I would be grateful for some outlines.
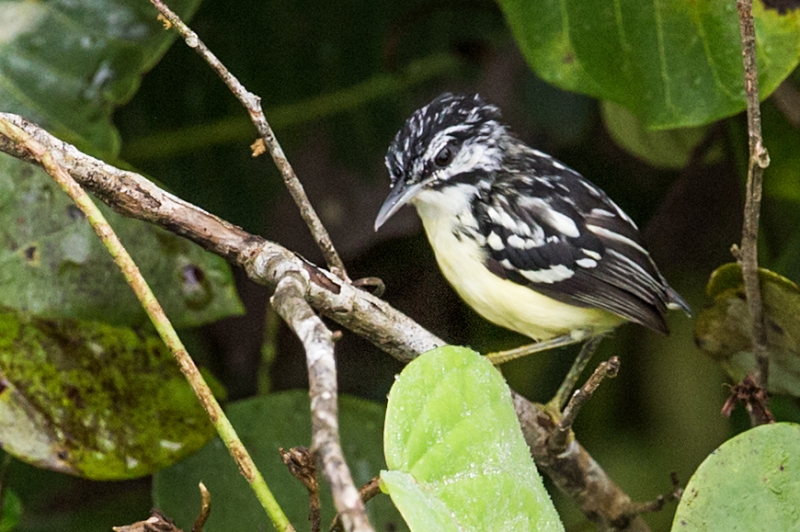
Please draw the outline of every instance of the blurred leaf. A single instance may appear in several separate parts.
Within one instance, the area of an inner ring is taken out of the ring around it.
[[[694,149],[703,139],[707,132],[707,128],[684,128],[654,131],[646,129],[638,118],[627,108],[609,101],[603,101],[601,107],[603,119],[606,127],[616,143],[629,152],[656,167],[673,168],[683,168],[689,161]]]
[[[77,2],[71,0],[25,1],[6,0],[0,3],[0,107],[3,111],[20,114],[46,128],[57,136],[86,150],[92,149],[97,153],[115,155],[119,148],[118,134],[110,121],[114,107],[128,101],[139,86],[140,76],[154,65],[175,37],[175,32],[166,32],[156,17],[158,13],[150,3],[137,0],[89,0]],[[182,16],[190,16],[199,4],[199,0],[172,0],[170,7]]]
[[[509,390],[502,377],[487,360],[469,349],[448,346],[427,352],[406,366],[390,392],[387,409],[384,447],[387,464],[392,471],[381,473],[382,487],[390,494],[412,530],[534,530],[539,531],[564,530],[531,458],[512,405]]]
[[[138,0],[54,0],[38,2],[0,1],[0,108],[4,111],[18,113],[42,125],[56,135],[89,151],[115,157],[119,147],[118,135],[110,120],[114,107],[130,99],[140,83],[140,76],[158,60],[176,34],[164,30],[152,5]],[[0,159],[0,252],[0,304],[52,318],[96,319],[120,325],[137,325],[146,321],[143,311],[105,250],[79,212],[44,172],[2,153]],[[178,328],[196,326],[242,311],[227,265],[219,258],[210,256],[197,246],[144,223],[124,218],[104,210]],[[170,6],[186,17],[193,12],[200,0],[175,0]]]
[[[719,363],[734,382],[740,382],[755,365],[755,359],[752,350],[752,328],[749,309],[745,298],[741,270],[738,264],[732,263],[718,268],[711,276],[707,289],[708,295],[714,299],[714,305],[699,312],[695,332],[697,346]],[[770,353],[770,365],[768,391],[777,394],[789,394],[800,398],[800,288],[789,280],[767,269],[759,269],[768,346]]]
[[[82,214],[63,191],[42,170],[7,157],[0,157],[0,304],[46,317],[99,320],[118,325],[140,325],[147,321],[144,311],[116,265]],[[190,242],[147,223],[122,217],[101,203],[101,209],[139,266],[176,327],[183,328],[201,325],[229,315],[243,313],[227,263]]]
[[[800,203],[800,160],[797,156],[797,150],[800,145],[800,131],[787,121],[786,117],[770,102],[766,102],[762,107],[763,136],[765,145],[769,151],[770,159],[770,164],[767,171],[768,178],[764,180],[764,195],[768,197],[784,199]]]
[[[661,129],[702,125],[739,112],[745,108],[741,45],[735,2],[696,2],[692,0],[677,0],[666,3],[649,3],[632,0],[609,2],[602,0],[551,0],[532,2],[525,0],[500,0],[501,5],[517,41],[532,68],[544,79],[560,87],[615,102],[630,109],[649,127]],[[760,2],[753,2],[755,22],[760,90],[761,96],[766,97],[792,72],[800,56],[800,12],[794,11],[783,15],[764,9]]]
[[[22,516],[23,508],[21,501],[14,491],[6,488],[3,492],[2,516],[0,518],[0,532],[10,532],[16,528]]]
[[[95,479],[117,479],[140,477],[167,466],[199,449],[213,435],[213,427],[171,355],[158,337],[96,322],[40,319],[4,308],[0,313],[0,425],[3,448],[15,457],[38,466]]]
[[[672,528],[673,532],[757,531],[783,531],[798,530],[800,523],[797,502],[800,498],[800,425],[787,423],[760,425],[729,440],[707,457],[690,480],[685,489],[675,515]]]
[[[204,482],[212,496],[212,511],[203,531],[262,530],[267,524],[266,515],[219,438],[215,438],[194,456],[156,474],[153,483],[153,504],[185,530],[190,529],[200,507],[200,497],[197,486],[199,481]],[[227,414],[290,521],[300,530],[308,517],[308,497],[306,489],[288,471],[279,456],[278,447],[311,446],[309,394],[304,391],[291,391],[254,398],[229,405]],[[381,438],[384,410],[379,404],[340,395],[339,410],[340,433],[344,453],[357,486],[363,485],[373,478],[384,465],[381,448]],[[378,497],[366,504],[370,519],[376,530],[406,530],[400,517],[387,497]],[[324,527],[335,515],[328,485],[321,481],[321,494]]]

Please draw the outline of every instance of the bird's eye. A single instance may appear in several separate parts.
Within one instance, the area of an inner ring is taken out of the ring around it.
[[[453,150],[450,146],[446,146],[437,153],[434,159],[434,163],[439,167],[443,167],[449,164],[453,160],[454,154]]]

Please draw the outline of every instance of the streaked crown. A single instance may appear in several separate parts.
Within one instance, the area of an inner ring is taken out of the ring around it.
[[[499,162],[500,154],[494,159],[489,155],[499,135],[505,133],[505,127],[499,122],[501,115],[497,107],[487,103],[478,95],[458,95],[443,93],[427,105],[414,112],[394,138],[386,155],[386,165],[389,170],[392,188],[402,179],[408,185],[416,184],[430,178],[438,172],[438,179],[443,181],[454,175],[480,167],[488,170]],[[473,149],[481,149],[481,154],[473,153]],[[449,166],[450,172],[441,171]]]

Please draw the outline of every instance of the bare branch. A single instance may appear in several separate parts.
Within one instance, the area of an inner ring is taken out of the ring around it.
[[[331,487],[335,506],[340,515],[346,530],[357,532],[374,532],[366,515],[366,510],[345,461],[340,444],[338,425],[337,383],[332,334],[312,309],[304,297],[308,291],[309,276],[307,272],[287,272],[279,281],[271,301],[273,306],[302,342],[305,349],[309,379],[309,392],[311,400],[312,428],[312,449],[323,465],[323,472]]]
[[[605,339],[607,335],[600,335],[591,338],[583,344],[579,353],[572,365],[569,371],[553,398],[549,401],[549,405],[559,412],[564,408],[572,393],[580,376],[601,342]]]
[[[666,503],[673,500],[680,501],[683,494],[683,489],[680,485],[676,471],[670,474],[672,486],[672,490],[666,494],[661,494],[651,501],[640,503],[634,503],[633,506],[638,514],[647,513],[652,513],[661,511]]]
[[[574,437],[561,453],[553,453],[550,449],[548,443],[557,425],[549,413],[520,395],[512,392],[512,398],[522,429],[523,434],[538,468],[552,479],[559,489],[578,503],[583,513],[598,526],[599,530],[606,532],[616,531],[637,532],[649,531],[649,528],[641,517],[636,514],[631,498],[615,484]]]
[[[381,494],[379,477],[373,477],[370,481],[359,489],[359,494],[363,502],[366,503]],[[329,527],[329,532],[342,532],[343,530],[342,522],[339,514],[337,514]]]
[[[328,233],[309,200],[301,183],[297,177],[263,112],[261,105],[261,98],[247,90],[184,22],[160,0],[150,1],[178,32],[188,46],[197,52],[219,76],[233,94],[247,110],[255,127],[279,170],[289,191],[331,271],[342,279],[348,279],[343,262],[335,249]]]
[[[147,520],[138,522],[128,525],[112,527],[113,532],[184,532],[176,526],[172,520],[165,516],[159,511],[155,509],[151,511],[151,515]]]
[[[751,420],[752,426],[764,424],[774,423],[775,419],[767,405],[768,401],[766,391],[755,382],[752,376],[748,375],[741,382],[731,387],[730,395],[723,406],[721,413],[728,418],[738,402],[743,402]]]
[[[290,473],[302,483],[306,487],[309,497],[309,519],[311,532],[320,532],[321,528],[321,510],[319,486],[317,475],[316,463],[313,454],[306,447],[293,447],[288,450],[281,448],[278,450],[283,462],[287,467]]]
[[[754,381],[763,388],[767,390],[769,363],[766,333],[758,272],[757,249],[763,171],[769,164],[769,157],[762,138],[754,26],[752,12],[752,0],[738,0],[737,4],[743,52],[744,82],[746,93],[749,145],[749,158],[741,249],[738,258],[741,265],[746,295],[750,310],[752,321],[753,344],[756,358],[756,367],[754,371]]]
[[[568,438],[572,431],[572,426],[581,408],[593,395],[604,379],[616,377],[620,364],[619,359],[615,356],[599,365],[584,385],[579,389],[575,391],[565,408],[548,442],[551,453],[558,454],[566,449]]]
[[[210,515],[211,509],[211,497],[210,493],[203,482],[199,482],[199,489],[201,496],[201,508],[192,528],[192,532],[203,532],[203,528]]]

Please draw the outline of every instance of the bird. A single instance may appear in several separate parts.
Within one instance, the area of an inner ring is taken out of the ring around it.
[[[391,141],[385,159],[391,190],[377,214],[374,225],[376,231],[406,203],[415,206],[441,272],[460,297],[481,316],[495,324],[525,335],[535,341],[523,355],[604,335],[626,322],[633,322],[662,333],[670,332],[664,317],[668,309],[681,309],[690,315],[690,306],[666,281],[643,244],[637,225],[605,192],[564,163],[524,143],[503,123],[500,110],[477,94],[465,95],[444,93],[413,113]]]

